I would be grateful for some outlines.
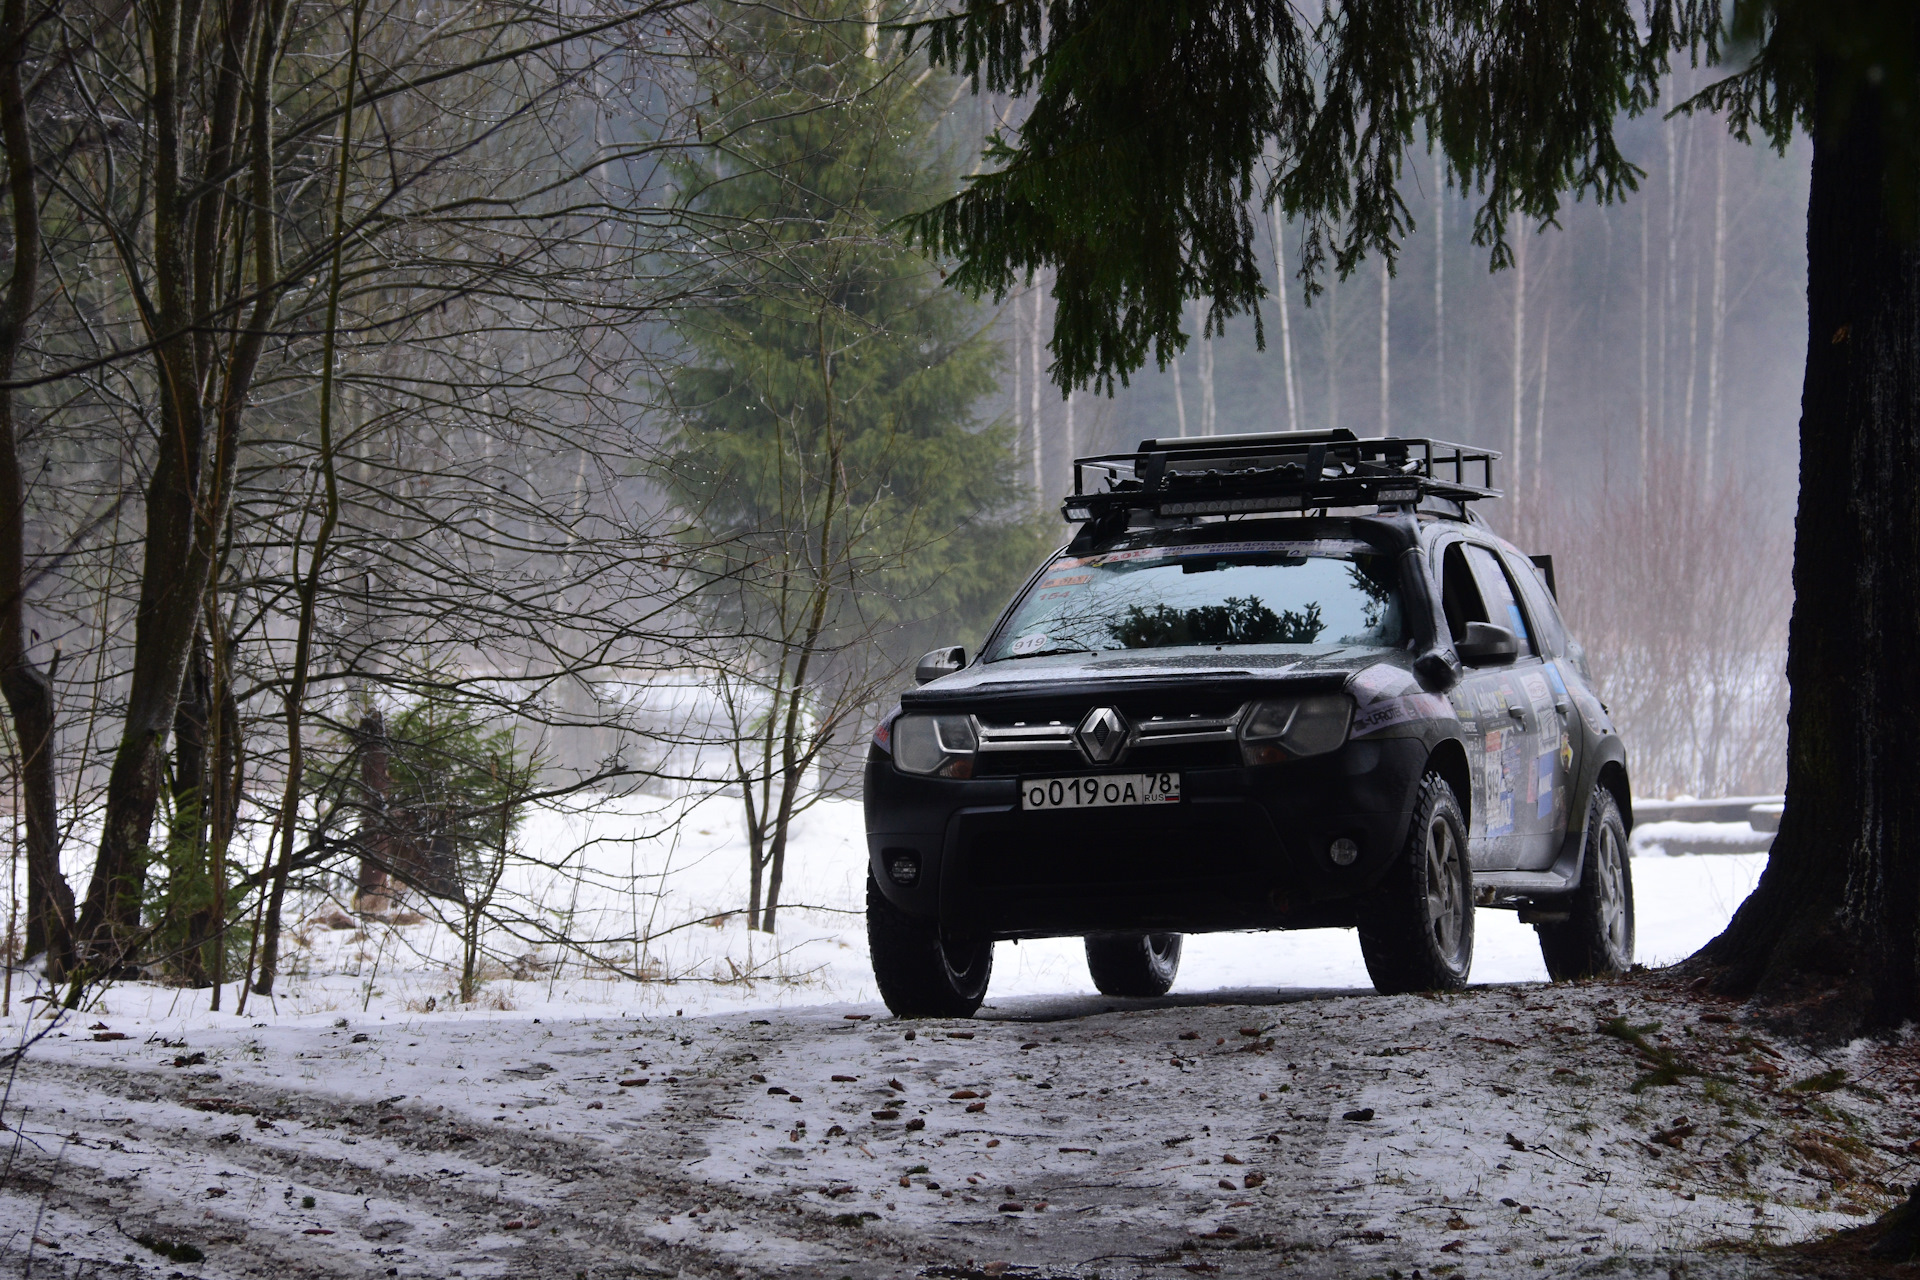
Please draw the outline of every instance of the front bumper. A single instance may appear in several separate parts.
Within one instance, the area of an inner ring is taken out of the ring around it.
[[[870,750],[864,777],[870,867],[882,892],[898,909],[977,937],[1020,938],[1137,930],[1190,932],[1351,924],[1353,898],[1374,884],[1401,849],[1429,749],[1415,738],[1355,741],[1326,756],[1272,766],[1183,770],[1180,804],[1038,812],[1021,810],[1016,777],[955,780],[902,774],[878,748]],[[903,851],[919,863],[918,881],[909,887],[895,883],[887,867]],[[1361,854],[1351,866],[1336,866],[1327,847],[1341,837],[1357,842]],[[1128,772],[1124,765],[1079,773]]]

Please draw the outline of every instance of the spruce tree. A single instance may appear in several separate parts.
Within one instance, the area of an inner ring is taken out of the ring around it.
[[[716,582],[707,604],[739,640],[723,647],[721,695],[744,742],[732,755],[749,822],[753,923],[773,927],[788,824],[803,799],[803,776],[833,743],[855,744],[878,697],[898,682],[900,665],[930,643],[975,632],[1043,549],[1030,501],[1017,485],[1009,424],[982,420],[978,406],[995,387],[999,354],[981,310],[942,286],[939,266],[909,244],[900,220],[958,188],[954,156],[938,139],[952,81],[906,70],[885,10],[843,0],[822,0],[791,11],[758,7],[716,8],[719,55],[700,68],[714,146],[678,168],[679,205],[699,234],[689,256],[717,273],[718,302],[679,318],[683,360],[668,384],[675,423],[664,477]]]

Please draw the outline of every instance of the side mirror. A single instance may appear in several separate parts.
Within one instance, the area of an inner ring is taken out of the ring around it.
[[[1433,693],[1445,693],[1457,683],[1461,674],[1459,665],[1453,656],[1442,650],[1434,649],[1421,654],[1413,664],[1414,673],[1424,688]]]
[[[1469,622],[1466,626],[1466,635],[1455,644],[1456,651],[1463,662],[1470,664],[1499,664],[1511,662],[1518,656],[1519,648],[1515,634],[1507,628],[1484,622]]]
[[[963,647],[955,646],[930,651],[919,660],[915,670],[916,683],[924,684],[962,669],[966,664],[966,654]]]

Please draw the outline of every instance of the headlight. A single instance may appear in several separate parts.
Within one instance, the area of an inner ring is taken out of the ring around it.
[[[1243,759],[1249,764],[1265,764],[1327,753],[1340,747],[1347,739],[1353,704],[1345,694],[1332,693],[1301,697],[1264,700],[1253,704],[1241,725]]]
[[[893,757],[896,766],[906,773],[933,774],[957,778],[970,778],[976,739],[971,717],[952,715],[903,715],[894,722],[892,730]]]

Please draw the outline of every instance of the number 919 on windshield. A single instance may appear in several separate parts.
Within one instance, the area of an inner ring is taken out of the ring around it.
[[[1070,809],[1178,803],[1180,798],[1180,777],[1177,772],[1121,774],[1028,780],[1021,784],[1023,808],[1027,810]]]

